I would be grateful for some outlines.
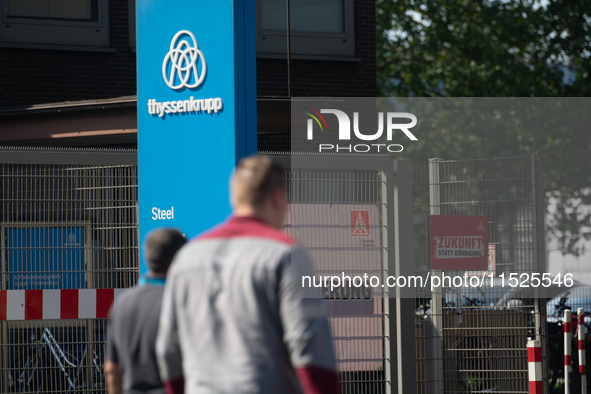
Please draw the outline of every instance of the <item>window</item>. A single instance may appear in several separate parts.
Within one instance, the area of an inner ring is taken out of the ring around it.
[[[290,51],[292,55],[341,56],[355,56],[354,33],[353,0],[290,0]],[[262,54],[286,54],[287,50],[286,37],[286,30],[287,20],[285,0],[258,0],[257,7],[257,53]]]
[[[3,46],[44,46],[67,46],[73,49],[80,49],[105,48],[109,46],[108,5],[108,0],[6,0],[2,2],[1,17],[0,41]]]

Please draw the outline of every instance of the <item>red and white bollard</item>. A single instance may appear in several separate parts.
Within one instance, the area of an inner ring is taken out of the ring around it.
[[[542,368],[542,360],[541,341],[535,340],[529,340],[527,344],[528,352],[529,385],[529,394],[543,394]]]
[[[571,339],[572,335],[571,320],[571,310],[565,310],[564,313],[564,359],[565,381],[564,385],[565,389],[565,394],[570,394],[569,374],[572,370],[572,352]]]
[[[586,360],[585,337],[584,314],[584,308],[578,308],[578,329],[577,327],[578,335],[578,345],[579,371],[581,375],[581,380],[582,394],[586,393]]]

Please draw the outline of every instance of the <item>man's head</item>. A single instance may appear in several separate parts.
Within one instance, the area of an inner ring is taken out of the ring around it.
[[[241,160],[237,165],[231,180],[231,201],[236,216],[257,216],[272,226],[278,228],[282,226],[285,213],[287,209],[287,197],[282,168],[266,156],[249,156]]]
[[[146,261],[152,273],[159,274],[166,274],[176,252],[187,242],[185,238],[178,230],[169,228],[162,228],[151,231],[146,237],[144,244],[144,253]]]

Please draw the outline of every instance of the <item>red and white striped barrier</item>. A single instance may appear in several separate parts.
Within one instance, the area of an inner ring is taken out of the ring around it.
[[[586,360],[585,337],[584,314],[584,308],[578,308],[578,329],[577,327],[578,335],[578,345],[579,371],[581,375],[581,381],[582,393],[586,393]]]
[[[542,367],[542,360],[541,341],[533,340],[529,340],[527,344],[528,352],[529,385],[529,394],[543,394]]]
[[[565,394],[570,394],[570,389],[569,374],[572,370],[572,350],[571,341],[572,337],[571,316],[571,310],[565,310],[564,313],[564,359],[565,381],[564,385],[565,389]]]
[[[29,320],[103,318],[107,318],[109,309],[117,296],[127,289],[63,289],[59,290],[8,290],[0,291],[0,320]]]

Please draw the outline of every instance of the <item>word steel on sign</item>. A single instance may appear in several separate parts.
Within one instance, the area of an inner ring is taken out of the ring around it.
[[[488,262],[488,218],[483,216],[464,216],[434,215],[430,218],[430,269],[445,270],[487,270]]]
[[[157,207],[153,207],[152,210],[152,220],[161,220],[174,219],[174,207],[169,208],[171,209],[166,210],[162,210]]]
[[[231,212],[228,196],[228,180],[238,160],[245,156],[256,153],[256,83],[255,0],[208,1],[204,0],[180,0],[173,2],[162,0],[136,0],[138,124],[139,206],[138,210],[140,243],[150,230],[163,226],[178,228],[189,237],[193,237],[225,219]],[[145,271],[144,263],[140,263],[140,274]]]

